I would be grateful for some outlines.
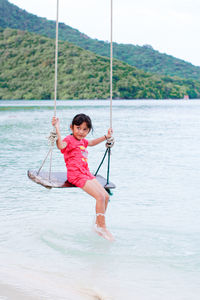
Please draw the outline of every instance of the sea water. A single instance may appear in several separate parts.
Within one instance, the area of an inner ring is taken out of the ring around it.
[[[96,235],[93,230],[95,207],[95,200],[78,188],[49,190],[29,180],[27,176],[27,169],[38,169],[49,149],[47,138],[51,129],[51,120],[53,113],[53,101],[0,101],[0,283],[9,285],[22,290],[30,295],[30,299],[75,300],[83,299],[146,300],[197,300],[200,296],[200,122],[200,100],[190,101],[146,101],[113,101],[113,124],[115,144],[112,150],[111,161],[110,179],[117,187],[110,199],[106,216],[108,227],[115,237],[115,242],[111,243]],[[74,115],[81,112],[89,115],[93,121],[94,131],[87,139],[95,138],[105,134],[110,125],[109,114],[109,101],[58,101],[56,115],[60,118],[62,137],[70,133],[69,125]],[[103,143],[89,149],[89,165],[92,172],[96,170],[106,149]],[[52,169],[56,171],[65,171],[65,164],[59,151],[54,148]],[[107,161],[99,172],[106,177]],[[49,170],[49,160],[43,168]],[[17,299],[2,296],[0,288],[2,299]]]

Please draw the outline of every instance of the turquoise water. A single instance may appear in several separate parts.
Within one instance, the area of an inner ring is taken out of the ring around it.
[[[38,169],[48,150],[47,137],[51,129],[50,121],[53,114],[52,101],[0,101],[0,214],[0,282],[10,284],[28,291],[38,299],[56,299],[77,300],[81,299],[148,300],[195,300],[199,298],[200,292],[199,280],[200,274],[200,161],[200,100],[195,101],[113,101],[113,126],[116,143],[112,151],[111,168],[111,179],[117,186],[108,208],[107,215],[108,226],[117,240],[112,244],[96,236],[92,229],[94,218],[95,201],[79,189],[46,189],[34,183],[27,178],[26,173],[29,168]],[[57,114],[60,118],[62,135],[69,133],[70,122],[75,113],[83,112],[91,116],[95,131],[89,138],[104,135],[109,124],[109,103],[105,101],[58,101]],[[95,171],[105,151],[104,143],[89,149],[89,162],[91,171]],[[65,171],[65,165],[61,154],[55,149],[53,157],[53,170]],[[100,173],[105,176],[106,165]]]

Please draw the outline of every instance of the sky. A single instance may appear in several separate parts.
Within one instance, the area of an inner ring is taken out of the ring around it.
[[[146,44],[150,45],[159,52],[171,55],[189,62],[200,67],[200,0],[113,0],[113,40],[118,43],[132,44],[141,46]],[[79,30],[81,32],[86,34],[90,37],[105,41],[110,39],[110,0],[59,0],[59,21]],[[25,10],[38,16],[52,20],[56,20],[56,10],[57,0],[8,0],[12,3]]]

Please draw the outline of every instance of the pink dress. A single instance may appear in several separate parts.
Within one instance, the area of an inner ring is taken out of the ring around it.
[[[88,166],[87,158],[88,156],[87,145],[88,147],[88,140],[84,139],[80,140],[80,141],[76,139],[73,135],[68,135],[62,140],[67,143],[67,145],[63,150],[62,148],[61,153],[63,153],[67,169],[67,175],[68,181],[78,187],[82,188],[85,184],[87,180],[90,180],[95,178],[90,172]]]

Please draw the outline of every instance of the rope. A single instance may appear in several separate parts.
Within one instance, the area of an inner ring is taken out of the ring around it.
[[[56,110],[57,92],[57,85],[58,61],[58,36],[59,12],[59,0],[57,0],[57,6],[56,23],[56,33],[55,50],[55,72],[54,89],[54,117],[56,117]],[[53,150],[54,144],[57,138],[56,130],[54,126],[53,132],[51,132],[49,138],[48,138],[51,145],[50,158],[49,175],[49,182],[51,179],[52,161]]]
[[[113,1],[111,0],[111,16],[110,33],[110,128],[112,128],[112,105],[113,89],[112,83],[113,73]]]
[[[108,162],[107,175],[107,184],[109,184],[109,180],[110,170],[110,162],[111,148],[108,148]]]
[[[95,177],[97,175],[99,170],[101,167],[104,161],[108,151],[108,147],[105,152],[102,160],[98,168],[97,169],[97,170],[94,175]]]
[[[111,137],[107,139],[106,146],[108,148],[112,148],[114,145],[114,141],[115,143],[114,137]]]
[[[52,154],[55,142],[57,138],[57,136],[56,132],[51,132],[49,137],[48,138],[50,146],[50,148],[41,166],[37,172],[37,174],[38,176],[45,163],[49,155],[50,155],[50,163],[49,176],[49,180],[51,179],[51,175],[52,159]]]
[[[112,107],[113,89],[112,79],[113,77],[113,0],[111,0],[110,5],[111,14],[110,19],[111,19],[110,30],[110,128],[112,128]],[[108,154],[108,159],[107,178],[107,184],[109,184],[110,165],[110,161],[111,149],[113,147],[115,140],[114,142],[114,137],[112,137],[108,139],[106,143],[106,148],[107,148],[105,152],[102,160],[100,164],[95,173],[95,177],[96,176],[104,161],[107,154]]]
[[[52,132],[51,132],[49,137],[48,138],[50,145],[51,145],[50,158],[49,174],[49,181],[51,180],[51,176],[52,164],[52,158],[54,145],[57,139],[57,135],[55,131],[54,131]]]
[[[56,24],[56,32],[55,51],[55,72],[54,91],[54,117],[56,117],[56,109],[57,91],[57,83],[58,57],[58,31],[59,7],[59,0],[57,0],[57,5]],[[37,174],[38,176],[45,163],[49,155],[50,155],[50,159],[49,174],[49,182],[51,179],[52,159],[53,150],[55,142],[57,138],[57,133],[56,135],[55,127],[51,133],[50,131],[50,135],[48,138],[50,144],[50,148],[41,166],[37,172]]]
[[[48,138],[49,144],[53,147],[56,140],[57,140],[57,136],[56,132],[52,131],[51,133],[50,131],[50,136]]]
[[[111,0],[110,5],[110,14],[111,12],[110,18],[111,22],[110,27],[110,128],[112,128],[112,107],[113,89],[113,0]],[[112,137],[107,140],[106,145],[108,151],[105,152],[108,153],[108,158],[107,175],[107,185],[109,184],[110,166],[111,147],[113,147],[114,143],[114,137]]]
[[[58,61],[58,25],[59,21],[58,23],[59,15],[59,0],[57,0],[57,7],[56,24],[56,33],[55,50],[55,73],[54,90],[54,116],[56,116],[56,108],[57,92],[57,77]]]
[[[38,176],[45,163],[50,153],[51,151],[52,153],[52,147],[51,147],[48,152],[44,160],[43,161],[42,165],[41,166],[38,170],[37,173]]]

